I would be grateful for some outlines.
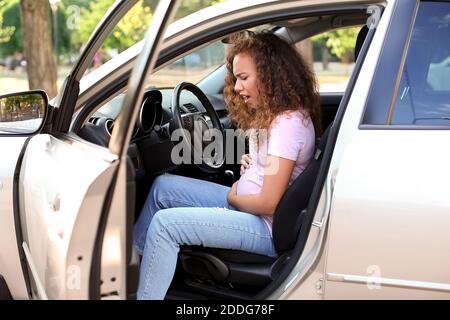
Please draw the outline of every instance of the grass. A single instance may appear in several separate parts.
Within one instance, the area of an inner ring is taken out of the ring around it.
[[[20,72],[6,71],[0,69],[0,95],[11,93],[24,91],[28,91],[29,87],[27,75],[25,72]],[[67,70],[64,69],[59,72],[57,83],[59,89],[62,84],[67,73]]]

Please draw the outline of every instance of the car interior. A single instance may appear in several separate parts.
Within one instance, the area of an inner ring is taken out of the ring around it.
[[[128,242],[129,246],[127,275],[128,297],[134,299],[137,289],[139,270],[139,258],[132,248],[132,230],[154,179],[159,175],[166,173],[181,175],[211,181],[230,186],[239,179],[240,163],[236,160],[216,167],[209,165],[177,165],[171,162],[171,152],[175,143],[169,138],[174,129],[181,127],[191,130],[193,119],[200,114],[212,118],[216,117],[207,105],[209,101],[217,116],[222,129],[234,128],[232,121],[228,118],[226,105],[223,94],[225,66],[221,66],[191,88],[185,86],[179,90],[149,87],[145,93],[138,119],[128,151],[128,181],[127,186],[128,216]],[[287,190],[279,203],[274,215],[273,230],[273,240],[279,256],[275,258],[245,252],[212,248],[182,246],[180,249],[177,270],[166,299],[252,299],[278,277],[288,264],[297,241],[299,232],[304,227],[304,217],[322,161],[322,157],[328,138],[329,131],[340,105],[344,92],[320,93],[324,130],[318,142],[313,160]],[[355,62],[369,30],[365,25],[369,14],[360,7],[350,12],[330,13],[271,23],[267,28],[281,37],[293,43],[323,32],[346,27],[357,26],[361,28],[355,46]],[[77,134],[84,139],[98,145],[107,146],[124,95],[122,91],[106,104],[91,106],[90,116],[83,120],[83,125]],[[173,106],[174,95],[178,95],[179,105]],[[241,155],[234,149],[235,159],[240,159]],[[216,41],[226,41],[226,36]],[[244,139],[239,136],[233,139]]]

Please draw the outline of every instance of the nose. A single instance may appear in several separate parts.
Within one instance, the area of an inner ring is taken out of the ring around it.
[[[241,83],[239,79],[237,79],[234,87],[234,91],[238,93],[240,93],[243,89],[242,83]]]

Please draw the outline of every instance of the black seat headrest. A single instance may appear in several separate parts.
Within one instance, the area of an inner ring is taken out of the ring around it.
[[[355,59],[355,63],[357,59],[359,55],[359,54],[369,30],[367,26],[365,24],[360,30],[358,34],[355,46],[355,53],[354,51]]]
[[[298,232],[301,226],[301,222],[303,218],[302,213],[307,208],[318,173],[320,166],[323,152],[325,149],[331,125],[325,131],[316,149],[316,152],[311,161],[301,174],[296,178],[286,191],[280,201],[274,213],[272,231],[274,244],[276,251],[280,254],[294,247],[297,239]]]

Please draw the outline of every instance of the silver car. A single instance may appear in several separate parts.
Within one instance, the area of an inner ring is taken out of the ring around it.
[[[209,127],[221,130],[234,127],[228,118],[223,93],[225,69],[222,61],[200,78],[193,75],[202,61],[202,50],[213,47],[225,50],[228,35],[247,30],[269,30],[294,44],[327,31],[352,27],[361,29],[349,78],[343,89],[321,91],[321,102],[326,130],[317,147],[314,160],[285,193],[276,210],[273,229],[274,243],[280,257],[273,258],[242,252],[200,247],[181,247],[176,275],[166,298],[287,299],[450,299],[450,169],[450,86],[447,61],[450,55],[450,3],[439,1],[368,0],[292,1],[253,0],[223,2],[168,25],[179,1],[161,0],[143,42],[138,43],[91,74],[83,76],[98,49],[116,24],[137,1],[118,0],[99,25],[56,99],[48,102],[45,92],[20,93],[1,97],[0,143],[2,154],[0,163],[0,298],[9,299],[135,299],[140,260],[132,248],[132,228],[153,179],[160,174],[170,172],[230,184],[238,174],[238,164],[225,162],[177,166],[170,157],[174,144],[170,136],[174,129],[191,126],[192,116],[202,116]],[[181,84],[156,85],[158,76],[170,68]],[[179,68],[186,60],[187,69]]]

